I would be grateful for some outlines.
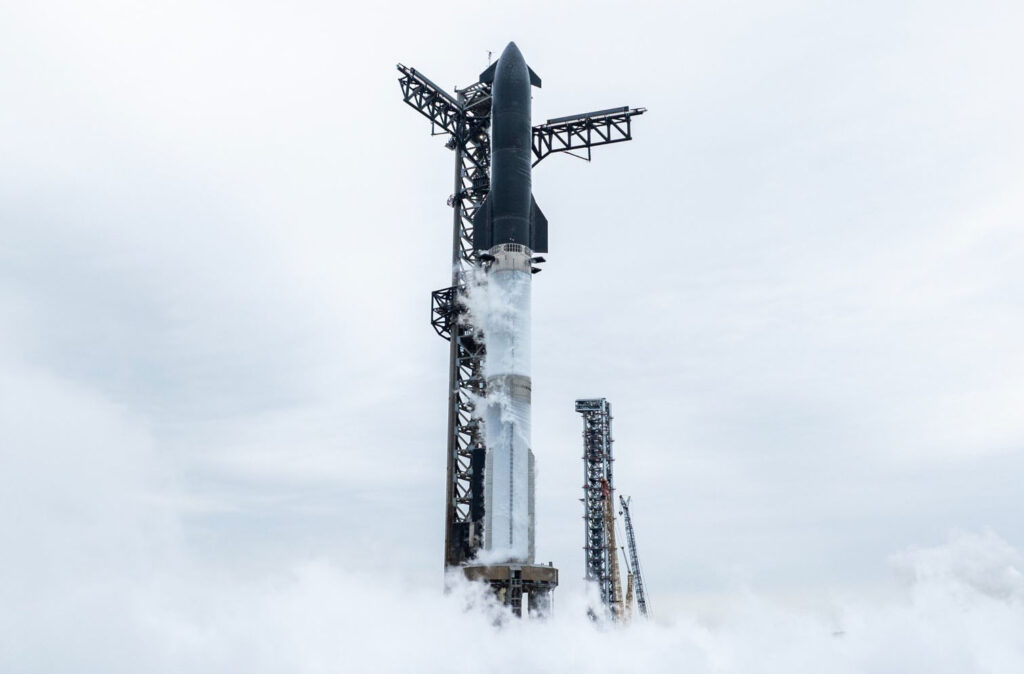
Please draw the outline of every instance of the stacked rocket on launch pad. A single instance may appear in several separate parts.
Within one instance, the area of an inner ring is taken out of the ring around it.
[[[483,547],[474,563],[463,566],[467,577],[489,581],[501,596],[520,595],[506,600],[520,613],[522,593],[528,595],[531,612],[547,612],[551,590],[558,584],[557,568],[535,565],[534,457],[531,447],[531,288],[535,262],[543,261],[533,254],[547,251],[547,222],[532,196],[532,145],[531,86],[540,86],[541,80],[527,65],[515,42],[509,44],[496,62],[480,75],[480,82],[491,85],[491,145],[490,188],[474,219],[473,245],[485,274],[483,293],[486,299],[477,319],[487,347],[482,371],[486,382],[486,396],[482,416],[486,449],[484,491]]]
[[[482,317],[487,353],[484,363],[487,391],[487,403],[484,415],[486,448],[484,551],[486,558],[530,563],[534,562],[534,476],[531,446],[531,285],[533,252],[547,252],[547,222],[532,196],[531,160],[532,156],[531,85],[540,86],[540,80],[527,65],[515,43],[509,43],[497,62],[481,75],[481,81],[492,83],[491,188],[474,221],[474,243],[487,274],[488,306]]]
[[[415,70],[399,64],[404,101],[431,120],[432,132],[439,128],[451,135],[446,147],[456,150],[456,192],[448,203],[455,208],[453,287],[433,292],[433,326],[451,345],[445,567],[459,567],[468,579],[487,582],[517,616],[528,596],[530,613],[547,611],[559,570],[535,563],[534,459],[531,447],[531,278],[548,247],[547,221],[532,195],[532,167],[550,153],[589,151],[595,146],[631,140],[630,119],[645,109],[616,108],[559,118],[534,126],[531,112],[532,86],[541,87],[541,79],[530,69],[515,43],[509,43],[497,61],[481,74],[478,82],[452,96]]]

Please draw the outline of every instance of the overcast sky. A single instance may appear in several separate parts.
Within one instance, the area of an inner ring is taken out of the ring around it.
[[[647,107],[630,143],[595,150],[593,163],[552,155],[534,170],[534,195],[551,223],[548,262],[534,284],[534,447],[538,465],[537,551],[560,568],[567,593],[583,575],[579,397],[607,397],[614,404],[617,487],[633,499],[639,547],[653,603],[680,616],[742,583],[787,597],[878,588],[888,582],[892,553],[945,542],[951,531],[992,532],[1013,546],[1024,545],[1024,311],[1024,87],[1024,9],[1018,2],[369,3],[355,10],[335,2],[4,2],[0,9],[0,494],[6,593],[31,599],[37,587],[79,587],[114,567],[144,576],[155,556],[253,578],[299,560],[324,559],[422,588],[441,584],[447,347],[429,328],[429,292],[449,283],[453,156],[401,99],[395,63],[416,67],[443,87],[468,86],[510,39],[545,83],[533,96],[536,120],[622,105]]]

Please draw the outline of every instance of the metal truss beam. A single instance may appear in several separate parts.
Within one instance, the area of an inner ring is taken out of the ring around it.
[[[453,325],[457,318],[458,308],[457,300],[458,286],[453,286],[433,291],[431,295],[431,324],[437,334],[445,340],[450,341]]]
[[[404,101],[431,121],[432,135],[455,134],[463,111],[458,101],[423,75],[414,69],[398,64],[397,68],[402,74],[399,81]]]
[[[589,161],[592,147],[631,140],[631,129],[632,117],[645,114],[646,108],[630,108],[627,106],[576,115],[551,119],[544,124],[533,127],[533,144],[534,166],[551,153],[565,152]],[[575,153],[586,150],[585,156]]]

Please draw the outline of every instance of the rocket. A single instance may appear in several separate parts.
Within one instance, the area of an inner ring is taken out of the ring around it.
[[[547,252],[547,221],[533,198],[531,178],[532,147],[531,86],[541,87],[541,79],[529,68],[515,43],[509,43],[497,61],[481,74],[479,81],[492,84],[491,119],[491,171],[489,192],[474,219],[474,246],[486,270],[486,303],[480,321],[486,346],[484,369],[488,393],[482,416],[486,449],[484,485],[484,537],[482,557],[491,562],[534,562],[534,462],[530,439],[531,413],[530,318],[532,263],[542,261],[533,254]]]

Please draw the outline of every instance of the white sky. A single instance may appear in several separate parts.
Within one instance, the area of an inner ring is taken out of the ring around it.
[[[534,442],[538,465],[538,556],[555,561],[570,592],[582,574],[578,397],[606,396],[614,403],[618,488],[633,496],[638,542],[654,604],[681,613],[742,583],[787,596],[880,587],[888,580],[887,556],[910,546],[940,544],[951,530],[992,530],[1011,544],[1024,545],[1024,413],[1024,89],[1020,85],[1024,7],[1017,2],[385,3],[296,2],[17,2],[0,5],[0,439],[7,574],[27,589],[66,577],[73,586],[113,561],[167,536],[167,549],[233,575],[260,574],[298,560],[324,558],[425,588],[440,583],[447,350],[429,327],[429,291],[448,284],[453,157],[400,97],[395,63],[412,65],[443,86],[468,85],[511,38],[545,82],[533,99],[536,119],[622,105],[647,107],[630,143],[596,150],[593,164],[553,155],[534,171],[534,192],[550,223],[550,255],[534,286]],[[73,548],[81,566],[54,562]]]

